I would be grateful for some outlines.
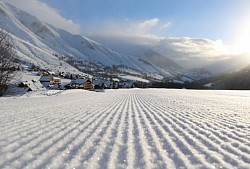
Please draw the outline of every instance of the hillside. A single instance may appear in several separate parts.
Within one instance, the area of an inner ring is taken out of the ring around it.
[[[40,67],[45,68],[70,69],[74,70],[74,68],[67,64],[69,60],[74,62],[72,65],[76,67],[75,63],[84,63],[81,65],[77,65],[86,69],[95,68],[93,69],[116,66],[122,67],[124,72],[131,72],[131,69],[140,73],[155,74],[163,76],[174,76],[166,69],[168,68],[162,69],[152,64],[147,64],[136,57],[119,53],[101,44],[79,35],[73,35],[65,30],[59,29],[40,20],[33,16],[6,3],[0,1],[0,16],[1,22],[0,26],[11,34],[18,55],[25,64],[34,64]]]
[[[185,69],[166,57],[150,49],[139,48],[129,49],[128,52],[118,52],[88,38],[78,35],[74,35],[64,30],[57,28],[42,21],[26,12],[4,2],[0,1],[0,27],[8,31],[12,38],[17,55],[23,64],[27,66],[34,65],[43,69],[49,69],[54,71],[79,72],[83,72],[91,74],[95,74],[97,72],[102,72],[108,74],[116,74],[120,73],[134,75],[142,77],[147,77],[148,79],[163,80],[164,78],[171,79],[190,79],[195,80],[211,76],[209,72],[200,71],[199,69],[193,70],[189,70]]]
[[[241,70],[233,73],[222,75],[224,76],[217,77],[218,80],[216,82],[215,81],[214,88],[219,89],[236,90],[250,90],[250,65]]]

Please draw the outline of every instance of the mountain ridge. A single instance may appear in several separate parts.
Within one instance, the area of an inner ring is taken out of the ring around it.
[[[26,12],[19,9],[7,3],[0,1],[0,18],[3,22],[0,26],[8,31],[12,37],[18,54],[24,62],[35,64],[41,67],[58,68],[68,67],[73,70],[77,71],[71,66],[64,62],[71,58],[77,62],[80,61],[86,63],[83,65],[87,66],[91,64],[102,68],[115,66],[119,67],[123,67],[123,71],[137,70],[141,75],[146,73],[149,76],[156,74],[163,77],[173,77],[184,71],[179,65],[168,59],[164,60],[165,64],[162,65],[156,64],[157,58],[153,58],[154,54],[156,57],[158,54],[153,52],[152,50],[150,56],[143,56],[139,57],[120,53],[90,39],[80,35],[74,35],[64,30],[55,27],[40,20]],[[62,58],[66,58],[66,60],[60,59]],[[166,65],[168,61],[170,64]],[[163,63],[163,60],[159,62]]]

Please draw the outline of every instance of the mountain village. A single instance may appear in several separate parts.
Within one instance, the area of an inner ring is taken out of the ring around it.
[[[115,74],[108,77],[101,76],[95,75],[95,76],[84,73],[80,74],[76,74],[68,72],[55,72],[44,70],[35,71],[27,67],[22,69],[24,74],[29,74],[32,79],[28,80],[24,77],[18,85],[19,88],[23,88],[26,91],[53,90],[59,90],[78,89],[82,89],[91,91],[95,91],[100,92],[105,90],[103,89],[111,89],[128,88],[132,88],[136,87],[143,88],[149,87],[150,81],[139,77],[128,75],[120,75],[118,78]]]

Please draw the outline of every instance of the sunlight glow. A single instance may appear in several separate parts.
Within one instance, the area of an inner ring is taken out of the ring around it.
[[[239,52],[250,53],[250,17],[248,17],[242,24],[239,30],[238,31],[237,38],[236,38],[237,40],[234,46],[236,51]]]

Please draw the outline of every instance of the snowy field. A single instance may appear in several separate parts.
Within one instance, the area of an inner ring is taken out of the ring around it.
[[[150,168],[228,168],[250,168],[250,91],[205,91],[183,90],[149,89],[133,89],[129,90],[111,90],[104,92],[94,92],[75,90],[47,93],[31,93],[25,96],[0,98],[0,168],[77,168]]]

